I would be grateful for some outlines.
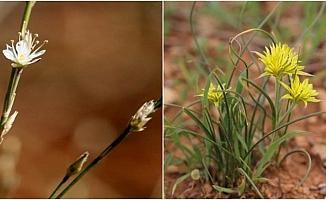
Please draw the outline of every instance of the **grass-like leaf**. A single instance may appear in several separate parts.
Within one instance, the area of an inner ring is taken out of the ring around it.
[[[220,192],[227,193],[231,194],[238,193],[237,191],[230,188],[223,187],[216,185],[212,185],[212,186],[216,191]]]
[[[267,164],[275,154],[275,152],[279,149],[281,144],[285,141],[291,138],[301,134],[308,133],[304,131],[292,131],[287,133],[281,137],[275,140],[269,145],[267,149],[263,154],[263,155],[258,164],[255,174],[254,178],[260,177],[265,169],[268,165]]]
[[[172,193],[171,191],[172,196],[173,196],[178,185],[184,181],[189,177],[190,177],[191,173],[186,173],[186,174],[178,178],[174,184],[172,188]]]

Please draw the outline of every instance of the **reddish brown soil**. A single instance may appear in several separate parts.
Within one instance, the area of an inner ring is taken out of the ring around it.
[[[280,167],[270,166],[264,174],[269,180],[259,186],[260,191],[262,192],[265,198],[326,198],[326,174],[325,159],[322,160],[321,152],[318,152],[318,147],[311,142],[308,151],[312,157],[312,167],[308,177],[301,187],[298,184],[306,172],[307,164],[305,157],[299,154],[293,154],[284,161]],[[165,177],[165,195],[169,198],[228,198],[232,196],[214,191],[210,184],[202,180],[198,181],[195,181],[190,178],[179,184],[173,196],[171,194],[172,188],[176,179],[182,175],[176,171],[183,171],[183,169],[173,169],[174,172],[168,172]],[[291,148],[301,148],[305,147],[304,142],[312,141],[317,143],[318,137],[316,133],[315,135],[298,139],[292,140],[290,144]],[[250,198],[259,198],[253,191],[245,194],[243,197]],[[301,144],[298,142],[300,140]]]

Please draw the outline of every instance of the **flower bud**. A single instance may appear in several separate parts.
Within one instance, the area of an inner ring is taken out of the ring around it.
[[[3,129],[0,136],[1,137],[0,142],[1,143],[3,139],[3,136],[7,134],[10,130],[11,129],[16,117],[18,113],[16,110],[6,121],[4,125]]]
[[[155,104],[154,100],[153,100],[146,102],[143,104],[132,118],[130,122],[131,129],[129,130],[132,132],[137,132],[142,131],[147,127],[144,127],[145,125],[151,118],[149,115],[155,112]]]
[[[81,171],[82,168],[84,163],[87,161],[89,154],[90,153],[86,152],[82,154],[75,162],[70,165],[68,169],[67,168],[66,176],[69,177],[76,174]]]

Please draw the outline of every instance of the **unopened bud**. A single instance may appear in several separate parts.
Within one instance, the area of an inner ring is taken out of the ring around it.
[[[86,152],[82,154],[75,162],[71,164],[67,170],[66,175],[68,177],[69,177],[76,174],[80,172],[82,168],[84,163],[87,161],[89,154],[90,153]]]
[[[155,112],[155,104],[154,100],[150,100],[152,101],[145,102],[138,110],[134,116],[132,116],[132,118],[130,122],[131,129],[129,130],[132,132],[137,132],[142,131],[147,127],[144,127],[145,125],[151,118],[149,115]]]
[[[18,113],[16,110],[6,121],[4,125],[3,129],[1,133],[1,137],[0,142],[1,143],[3,139],[3,136],[7,134],[10,130],[12,127],[16,117]]]

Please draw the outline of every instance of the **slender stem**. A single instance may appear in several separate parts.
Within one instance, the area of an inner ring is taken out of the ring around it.
[[[103,159],[119,144],[128,136],[130,131],[132,130],[132,126],[129,121],[127,128],[126,126],[125,130],[119,135],[119,137],[115,139],[112,143],[103,150],[90,164],[79,173],[77,177],[71,181],[69,185],[65,187],[61,193],[56,197],[55,198],[60,198],[71,189],[71,187],[77,183],[90,169],[94,167]],[[48,198],[53,198],[54,195],[61,187],[70,177],[71,176],[66,174],[65,176]],[[155,110],[161,107],[162,107],[162,96],[161,98],[155,101],[154,108]]]
[[[155,101],[155,105],[154,106],[155,110],[161,107],[162,107],[162,97],[161,95],[160,99],[159,99]]]
[[[283,122],[283,121],[287,116],[289,118],[289,114],[290,116],[296,106],[296,103],[289,103],[292,105],[288,106],[288,108],[284,115],[281,117],[280,117],[278,122],[279,124]],[[287,120],[289,121],[289,119]]]
[[[285,159],[292,154],[297,153],[299,153],[304,154],[304,155],[308,161],[308,164],[306,172],[304,176],[298,184],[297,187],[300,186],[302,186],[305,181],[308,177],[311,170],[312,161],[311,158],[310,154],[304,149],[295,149],[289,152],[278,162],[278,166],[280,166]]]
[[[10,110],[8,108],[10,107],[10,103],[12,99],[12,92],[14,80],[16,79],[17,73],[17,68],[13,68],[11,72],[11,75],[9,81],[6,95],[4,100],[3,109],[3,113],[1,117],[1,129],[4,126],[5,122],[9,116],[10,112]],[[7,111],[9,110],[9,112]]]
[[[21,75],[23,71],[23,68],[12,68],[11,75],[9,81],[8,86],[3,105],[3,109],[2,114],[0,120],[0,130],[2,133],[2,131],[7,120],[9,116],[13,105],[15,100],[16,92]],[[20,30],[23,34],[26,31],[27,27],[30,17],[32,9],[35,3],[36,2],[30,2],[30,1],[26,3],[26,4],[22,20]]]
[[[259,143],[263,141],[268,137],[278,131],[285,127],[286,127],[299,121],[312,117],[324,114],[326,114],[326,111],[319,111],[321,112],[317,112],[306,115],[299,118],[295,119],[283,124],[275,129],[271,131],[266,134],[261,138],[249,149],[244,158],[245,159],[253,150]]]
[[[24,11],[23,18],[21,24],[20,30],[22,34],[26,31],[29,21],[32,9],[36,2],[34,1],[29,1],[27,2],[26,3],[25,9]]]
[[[61,187],[70,177],[71,176],[66,176],[68,175],[64,176],[62,180],[61,181],[54,190],[49,197],[49,199],[52,199],[54,195]]]
[[[104,158],[119,144],[129,135],[130,130],[131,126],[129,125],[128,125],[119,137],[115,139],[112,143],[103,150],[90,164],[82,170],[79,174],[56,198],[60,198],[71,189],[71,187],[75,185],[90,169],[94,167]]]
[[[192,5],[192,7],[190,13],[190,19],[189,19],[192,37],[193,37],[193,40],[200,55],[201,59],[205,66],[205,72],[208,73],[209,73],[210,67],[209,67],[210,65],[208,60],[198,41],[197,35],[194,24],[194,20],[193,19],[196,5],[196,1],[194,1]]]
[[[277,123],[276,124],[277,126],[279,117],[280,111],[280,103],[279,105],[280,101],[280,85],[279,81],[281,81],[277,78],[276,77],[275,88],[275,105],[276,115],[276,119],[275,119]],[[275,128],[274,126],[273,128]]]
[[[279,110],[281,109],[280,104],[280,82],[279,84],[280,79],[276,78],[275,79],[275,111],[276,111],[275,115],[275,119],[276,123],[273,125],[276,125],[271,128],[274,129],[278,126],[280,122],[279,121],[279,116],[281,111]],[[275,137],[278,137],[279,135],[278,131],[276,135],[275,133],[272,138],[272,142],[274,141]]]
[[[258,30],[256,29],[263,30],[261,29],[274,13],[279,6],[282,2],[278,2],[276,6],[273,9],[263,20],[254,30]],[[244,47],[240,53],[238,54],[236,54],[237,60],[234,66],[235,66],[239,65],[238,64],[241,60],[239,59],[245,52],[247,48],[250,43],[254,38],[256,34],[257,33],[253,33],[251,37],[248,40],[244,46]],[[227,84],[226,87],[227,89],[230,86],[232,79],[235,73],[236,67],[234,67],[232,70],[232,71]],[[253,31],[252,28],[251,31]],[[272,36],[271,38],[273,38]]]
[[[73,179],[68,186],[65,187],[60,194],[56,197],[54,198],[60,198],[71,189],[71,187],[75,185],[90,169],[94,167],[103,159],[118,145],[128,136],[132,128],[132,127],[129,122],[127,126],[124,130],[118,137],[98,155],[95,159],[78,174],[78,176]],[[162,97],[159,98],[161,99],[156,100],[154,106],[154,110],[158,109],[162,107]],[[55,192],[60,188],[63,183],[59,183],[59,184],[52,194],[51,194],[49,198],[53,198]]]
[[[287,107],[287,111],[282,117],[279,122],[281,124],[282,122],[285,118],[287,115],[287,121],[285,122],[289,122],[291,118],[292,111],[293,111],[296,105],[296,103],[292,103],[290,107],[288,105]],[[279,155],[280,155],[281,148],[278,148],[277,152],[275,157],[277,161],[279,159]],[[288,127],[287,125],[284,129],[283,133],[281,135],[282,137],[285,133],[286,134]],[[288,144],[284,141],[280,144],[281,147],[285,145],[283,144]]]

